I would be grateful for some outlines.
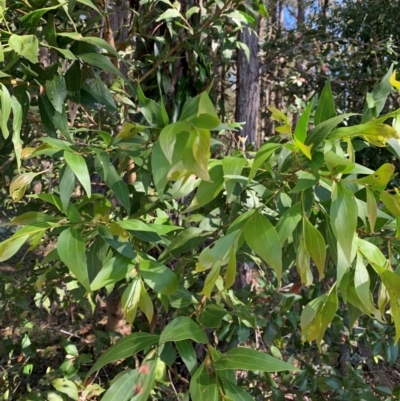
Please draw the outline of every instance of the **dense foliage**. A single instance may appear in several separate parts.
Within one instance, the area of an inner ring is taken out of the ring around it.
[[[105,400],[190,399],[194,401],[272,399],[326,399],[371,400],[398,396],[399,388],[365,379],[362,369],[382,359],[388,364],[396,365],[400,332],[400,277],[399,272],[400,194],[392,185],[395,167],[384,161],[375,170],[360,163],[356,155],[368,149],[388,149],[395,158],[400,158],[400,110],[385,108],[386,100],[400,89],[395,70],[389,66],[383,78],[367,96],[363,108],[337,107],[330,80],[325,80],[321,93],[298,104],[302,114],[293,123],[285,110],[269,107],[276,131],[256,150],[248,148],[238,131],[242,125],[228,121],[222,91],[236,48],[248,53],[247,45],[237,40],[238,33],[268,14],[263,2],[213,1],[194,4],[164,1],[135,4],[128,39],[120,43],[103,33],[109,29],[109,16],[90,0],[62,2],[41,0],[0,2],[1,27],[0,76],[0,179],[4,183],[2,205],[5,215],[18,214],[11,219],[9,236],[0,243],[0,263],[12,259],[14,264],[0,276],[0,306],[5,326],[15,322],[25,327],[5,337],[0,347],[5,366],[0,375],[2,399],[53,400]],[[122,310],[131,334],[102,331],[92,316],[98,316],[101,302],[114,296]],[[46,338],[38,340],[40,308],[60,314],[59,325],[68,339],[55,336],[55,350]],[[83,341],[83,334],[70,333],[75,319],[80,327],[90,325],[95,339]],[[37,252],[33,262],[14,257]],[[214,71],[222,71],[223,78],[213,84]],[[351,347],[359,349],[359,360],[349,355]],[[373,348],[366,358],[361,347]]]

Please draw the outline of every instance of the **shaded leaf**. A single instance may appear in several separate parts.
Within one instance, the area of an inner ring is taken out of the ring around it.
[[[204,330],[196,323],[190,318],[185,316],[180,316],[173,320],[166,326],[161,334],[159,342],[161,344],[170,341],[180,341],[190,339],[198,343],[204,344],[208,343],[208,339],[206,334]]]

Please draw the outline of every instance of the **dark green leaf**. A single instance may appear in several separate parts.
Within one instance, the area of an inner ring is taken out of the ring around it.
[[[197,370],[190,382],[190,394],[192,400],[201,401],[219,401],[220,399],[219,393],[216,381],[216,377],[215,373],[207,369],[206,362],[205,360]]]
[[[168,341],[173,341],[175,342],[190,339],[198,343],[204,344],[208,343],[208,339],[206,334],[204,330],[196,323],[190,318],[185,316],[180,316],[173,320],[166,326],[161,334],[159,342],[160,344],[164,343]]]
[[[92,373],[100,369],[104,366],[110,363],[133,356],[139,352],[144,350],[158,342],[160,336],[143,332],[138,332],[129,335],[121,339],[115,344],[108,349],[99,357],[86,375],[86,381]]]
[[[189,340],[181,340],[183,341],[178,341],[175,343],[182,360],[185,364],[191,375],[193,376],[197,368],[197,358],[196,353],[192,344]]]

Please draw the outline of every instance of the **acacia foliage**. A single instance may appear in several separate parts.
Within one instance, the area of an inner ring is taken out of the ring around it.
[[[166,380],[166,372],[175,362],[177,352],[190,374],[189,393],[193,400],[250,399],[251,388],[238,386],[235,370],[267,372],[296,371],[294,365],[259,351],[241,347],[222,350],[206,332],[222,327],[232,319],[249,328],[256,329],[257,319],[252,304],[246,304],[233,290],[238,261],[253,262],[268,272],[276,288],[290,280],[289,271],[294,265],[303,286],[307,287],[329,275],[326,291],[309,302],[302,311],[299,326],[304,341],[315,341],[322,348],[325,333],[337,313],[340,299],[351,307],[350,329],[362,313],[380,321],[393,321],[396,331],[394,342],[400,338],[399,301],[399,277],[396,273],[400,216],[400,194],[387,188],[394,174],[394,167],[387,162],[374,171],[355,162],[356,151],[365,146],[389,147],[399,157],[399,110],[380,116],[391,87],[400,88],[392,68],[367,99],[360,125],[346,125],[353,114],[338,114],[329,81],[318,98],[309,101],[295,128],[281,111],[273,109],[273,119],[278,123],[277,134],[256,151],[248,153],[241,146],[222,159],[212,157],[212,133],[235,129],[221,121],[207,90],[186,100],[173,116],[168,114],[163,102],[147,97],[139,83],[128,82],[110,60],[116,53],[109,43],[84,33],[58,32],[53,19],[47,18],[45,28],[47,45],[65,58],[45,70],[38,66],[38,52],[41,38],[25,31],[8,34],[3,45],[4,56],[0,97],[1,111],[2,152],[11,151],[16,162],[8,189],[10,200],[25,207],[25,211],[11,221],[20,228],[9,238],[0,243],[0,261],[8,260],[27,242],[33,250],[49,235],[56,239],[57,247],[41,263],[47,268],[41,277],[42,283],[48,274],[56,281],[67,280],[81,289],[80,299],[92,302],[98,290],[116,287],[122,293],[122,305],[127,321],[137,330],[104,352],[88,372],[81,372],[72,381],[68,375],[52,382],[53,387],[74,399],[95,389],[85,387],[94,372],[109,363],[141,353],[144,357],[139,367],[124,371],[107,388],[102,400],[131,399],[144,400]],[[62,14],[66,25],[74,9],[61,4],[25,13],[23,29],[34,32],[44,17],[53,10]],[[125,92],[130,90],[141,113],[141,122],[126,122],[114,133],[107,129],[124,105],[131,106]],[[76,127],[71,113],[77,101],[84,110],[97,110],[95,126]],[[99,70],[105,70],[121,78],[119,89],[109,89],[101,79]],[[21,135],[22,127],[38,113],[40,119],[35,137]],[[42,193],[30,194],[30,184],[38,177],[53,182]],[[133,160],[137,179],[129,183],[123,177]],[[106,190],[97,194],[92,187],[92,176],[96,174]],[[176,6],[159,15],[160,20],[178,18]],[[206,345],[199,362],[194,343]],[[97,9],[89,0],[80,0],[80,4]],[[374,284],[379,287],[377,301],[373,297]],[[166,315],[166,325],[158,320],[159,313]],[[55,35],[54,46],[48,41]]]

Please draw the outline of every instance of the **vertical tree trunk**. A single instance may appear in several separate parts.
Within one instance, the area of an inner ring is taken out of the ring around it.
[[[239,41],[247,45],[250,52],[250,57],[248,61],[245,53],[242,49],[238,51],[237,66],[237,82],[236,105],[236,113],[235,118],[237,122],[244,122],[246,123],[239,135],[246,139],[246,143],[255,143],[256,137],[257,123],[260,101],[259,76],[258,43],[258,38],[256,33],[245,27],[239,36]]]

